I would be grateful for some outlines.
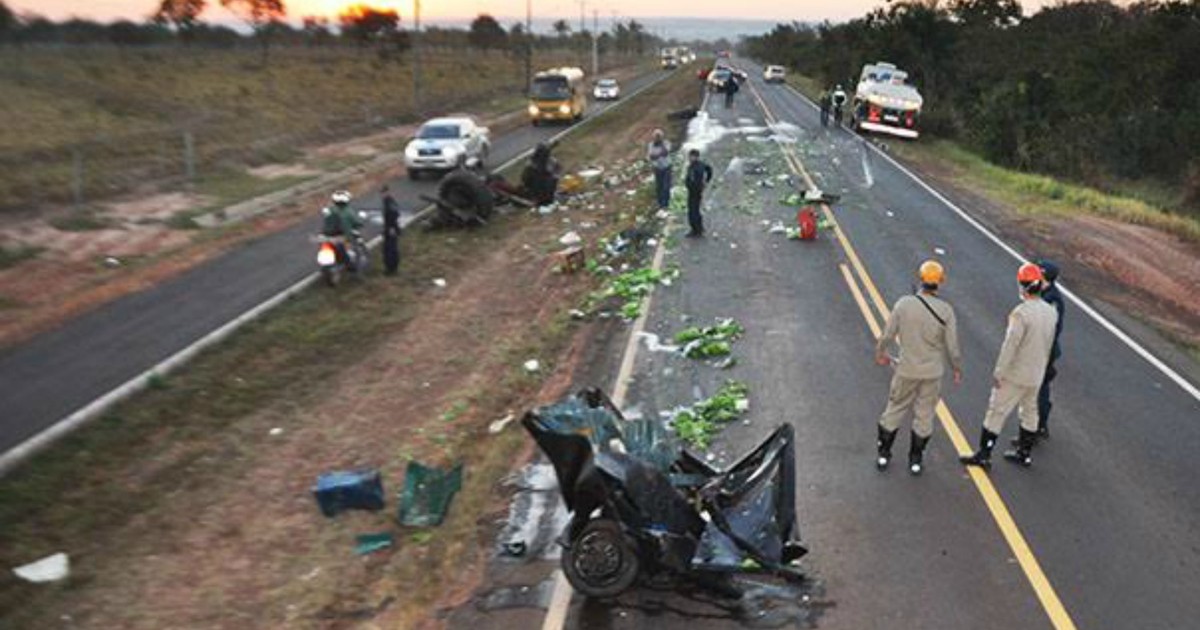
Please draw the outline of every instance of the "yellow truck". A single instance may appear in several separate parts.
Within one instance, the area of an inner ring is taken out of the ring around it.
[[[532,124],[536,126],[547,121],[573,122],[582,119],[586,112],[588,100],[583,69],[575,67],[561,67],[538,72],[532,81],[528,111]]]

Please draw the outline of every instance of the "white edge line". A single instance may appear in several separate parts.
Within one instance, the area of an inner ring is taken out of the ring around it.
[[[152,376],[163,376],[185,364],[202,350],[225,339],[242,326],[267,312],[314,283],[319,278],[319,272],[313,272],[302,279],[149,368],[0,455],[0,476],[5,475],[22,462],[79,427],[99,417],[112,406],[146,388]],[[554,142],[584,127],[590,122],[619,107],[630,99],[664,80],[674,73],[666,73],[598,112],[552,136],[549,141]],[[436,207],[429,205],[408,218],[401,226],[411,225],[427,217]],[[528,149],[519,153],[495,170],[504,170],[529,155],[533,149]],[[372,249],[382,241],[382,236],[376,236],[367,243]]]
[[[612,401],[618,408],[624,405],[629,378],[632,373],[640,343],[638,333],[644,330],[651,308],[656,287],[652,288],[645,298],[642,311],[631,328],[613,389]],[[571,600],[574,592],[561,569],[556,568],[553,573],[554,584],[546,615],[541,626],[541,630],[561,630],[565,625]],[[672,224],[669,216],[656,249],[651,268],[657,270],[661,269],[665,254],[666,230]],[[699,110],[705,112],[710,95],[706,89]]]
[[[1177,372],[1097,311],[1078,295],[1062,284],[1058,284],[1060,291],[1090,317],[1195,399],[1200,401],[1200,389]],[[969,224],[1006,252],[1019,261],[1024,262],[1026,258],[982,224],[888,154],[870,142],[864,143],[877,154],[881,156],[956,213]],[[808,97],[789,84],[785,86],[814,109],[819,109]]]

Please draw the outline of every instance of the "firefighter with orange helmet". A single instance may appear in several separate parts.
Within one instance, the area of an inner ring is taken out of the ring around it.
[[[924,450],[933,432],[933,415],[939,397],[946,359],[952,367],[955,384],[961,382],[961,357],[954,309],[936,294],[945,280],[944,267],[936,261],[928,260],[921,265],[918,272],[921,288],[917,293],[901,297],[894,306],[876,346],[876,362],[881,365],[894,364],[895,369],[890,385],[887,405],[879,420],[877,430],[877,468],[886,468],[891,458],[891,450],[902,420],[911,412],[913,416],[909,455],[910,474],[919,475],[922,471]],[[900,350],[899,358],[893,361],[887,352],[888,345],[897,340]]]
[[[1054,307],[1043,300],[1041,296],[1047,285],[1042,269],[1034,263],[1023,263],[1018,270],[1017,280],[1020,287],[1021,303],[1009,313],[1007,332],[993,371],[993,385],[977,451],[971,455],[959,457],[963,464],[985,467],[990,466],[991,451],[1009,415],[1017,407],[1020,419],[1020,429],[1016,448],[1004,453],[1005,459],[1026,467],[1031,466],[1031,451],[1036,440],[1038,425],[1038,395],[1054,344],[1058,314]]]

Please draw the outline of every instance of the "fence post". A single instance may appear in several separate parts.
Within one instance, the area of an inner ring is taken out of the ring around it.
[[[78,148],[72,149],[73,159],[72,184],[72,189],[74,204],[77,209],[83,205],[84,199],[84,167],[82,151]]]
[[[193,133],[186,130],[183,134],[185,174],[189,185],[195,182],[195,163],[194,140]]]

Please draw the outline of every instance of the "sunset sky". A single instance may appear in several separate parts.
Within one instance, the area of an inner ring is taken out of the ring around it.
[[[593,0],[587,3],[588,19],[595,8],[603,21],[617,15],[623,17],[728,17],[780,20],[842,20],[862,15],[872,7],[883,4],[883,0],[802,0],[798,2],[782,2],[778,0],[641,0]],[[157,0],[6,0],[7,4],[18,12],[30,11],[55,19],[74,16],[100,20],[110,20],[119,18],[138,19],[150,14],[157,5]],[[422,15],[432,19],[470,17],[484,12],[503,17],[524,16],[525,0],[422,0]],[[284,0],[292,18],[309,15],[335,16],[340,8],[352,3],[345,0]],[[580,8],[578,0],[533,0],[535,15],[558,16],[578,19]],[[379,0],[366,4],[397,9],[406,23],[412,14],[413,0]],[[210,0],[211,8],[205,19],[220,21],[223,17],[218,0]],[[1031,0],[1023,3],[1027,11],[1047,2]]]

